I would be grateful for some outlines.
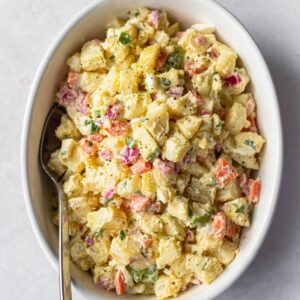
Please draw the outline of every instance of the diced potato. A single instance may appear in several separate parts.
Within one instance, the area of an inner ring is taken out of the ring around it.
[[[215,28],[214,26],[209,24],[203,23],[198,23],[191,26],[191,27],[197,31],[198,32],[204,34],[209,34],[214,33],[216,29]]]
[[[138,127],[133,133],[134,138],[138,141],[138,145],[142,156],[145,161],[148,161],[152,160],[156,157],[160,150],[158,145],[156,142],[149,133],[144,127]]]
[[[125,20],[120,18],[116,18],[107,23],[106,27],[109,28],[119,28],[123,26],[124,26],[125,22]]]
[[[113,66],[109,71],[102,83],[102,89],[106,90],[110,95],[114,95],[119,91],[120,87],[120,72],[117,68]]]
[[[244,147],[248,147],[258,153],[262,150],[263,144],[264,146],[265,141],[259,134],[252,132],[240,132],[234,136],[234,140],[237,146]]]
[[[199,74],[194,75],[192,78],[192,84],[194,89],[202,96],[208,96],[210,92],[211,85],[212,79],[212,70],[210,69],[206,70],[206,71]]]
[[[216,61],[215,66],[216,71],[223,77],[225,77],[231,75],[234,71],[236,64],[237,56],[235,52],[230,48],[225,45],[218,42],[217,42],[213,45],[213,49],[219,54]]]
[[[233,180],[231,180],[224,188],[220,189],[217,190],[216,196],[215,200],[218,202],[226,202],[240,197],[241,195],[241,190],[239,186],[237,178]]]
[[[160,50],[160,46],[156,44],[154,44],[143,49],[140,55],[138,62],[139,68],[143,71],[150,71],[155,68],[157,58],[159,54]]]
[[[184,197],[177,196],[176,195],[172,201],[168,203],[167,210],[168,213],[172,216],[180,220],[185,223],[188,221],[188,199]]]
[[[162,215],[161,218],[164,224],[164,229],[166,233],[170,236],[173,236],[180,241],[183,241],[185,237],[185,231],[183,226],[178,223],[177,219],[170,215],[165,213],[165,214]]]
[[[194,272],[197,278],[198,279],[206,284],[211,284],[223,271],[222,265],[220,264],[216,258],[211,257],[191,255],[187,255],[187,268]]]
[[[167,102],[169,113],[175,118],[180,118],[189,115],[195,114],[197,111],[197,104],[194,98],[195,98],[191,92],[190,92],[185,95],[184,96],[179,98],[173,97],[168,98]]]
[[[162,111],[160,112],[154,113],[146,117],[144,123],[146,128],[149,132],[154,138],[160,146],[162,146],[166,139],[166,134],[168,133],[169,129],[169,115],[167,111]]]
[[[140,94],[130,94],[125,96],[124,99],[125,109],[124,116],[127,120],[131,120],[135,118],[139,118],[145,114],[147,110],[147,106],[151,103],[151,99],[149,94],[147,93],[142,93]]]
[[[173,262],[175,263],[172,263],[170,269],[172,273],[173,274],[178,278],[180,278],[190,273],[190,272],[186,267],[186,255],[181,255],[181,257],[180,257]]]
[[[241,131],[244,127],[246,123],[247,119],[247,111],[245,107],[241,104],[237,102],[235,102],[230,109],[226,117],[225,122],[226,129],[228,129],[229,130],[231,134],[236,134]]]
[[[156,181],[157,187],[157,199],[163,203],[165,203],[164,204],[169,202],[174,198],[175,194],[175,189],[174,189],[171,187],[169,187],[162,185]],[[154,172],[153,174],[155,174]]]
[[[162,150],[162,154],[163,158],[167,159],[173,162],[178,162],[182,160],[187,153],[190,147],[190,144],[183,135],[177,132],[176,132],[168,138],[164,145]]]
[[[189,185],[186,189],[187,194],[191,200],[196,201],[204,203],[213,203],[215,198],[216,192],[216,187],[213,183],[213,181],[207,183],[205,180],[206,179],[203,175],[203,177],[199,179],[194,177],[193,176]],[[208,175],[209,179],[210,178],[212,176]]]
[[[83,241],[78,237],[74,238],[70,241],[70,255],[72,259],[82,270],[86,271],[90,269],[93,265],[93,261],[91,257],[87,254],[85,246]]]
[[[216,238],[211,229],[211,223],[206,224],[208,225],[202,226],[203,227],[199,226],[197,228],[196,234],[196,238],[197,244],[195,245],[193,253],[197,251],[197,255],[202,255],[205,251],[217,248],[221,246],[223,241],[221,240],[223,239]]]
[[[179,174],[177,179],[176,186],[176,187],[180,194],[182,194],[187,186],[188,186],[188,184],[190,180],[190,174],[188,173],[181,173],[183,174]]]
[[[47,165],[49,168],[49,169],[53,171],[59,176],[63,175],[66,171],[66,167],[61,163],[60,158],[60,149],[57,150],[51,153],[50,158]]]
[[[142,174],[142,183],[141,190],[142,194],[150,198],[155,198],[156,194],[156,183],[152,171],[148,172],[146,172]]]
[[[158,217],[155,215],[145,212],[136,215],[137,222],[143,232],[151,235],[155,235],[162,232],[163,228],[163,224],[159,217]]]
[[[67,60],[67,64],[69,67],[71,71],[78,72],[78,73],[80,72],[82,67],[81,66],[80,58],[80,54],[81,53],[77,52],[75,53]]]
[[[155,294],[159,299],[163,299],[175,296],[179,293],[181,286],[182,283],[180,279],[176,278],[175,276],[171,276],[161,275],[155,283],[154,288]]]
[[[122,229],[123,229],[128,226],[127,225],[126,214],[122,211],[113,206],[109,206],[111,207],[105,207],[101,208],[97,211],[88,213],[87,216],[87,226],[92,230],[90,231],[94,232],[101,229],[106,230],[110,234],[114,235],[113,234],[117,233]]]
[[[98,40],[91,40],[83,45],[80,58],[81,64],[83,68],[84,69],[88,71],[93,71],[102,69],[106,67],[106,61],[104,56],[104,52]]]
[[[129,177],[122,180],[118,185],[117,189],[117,193],[122,197],[126,198],[130,198],[132,195],[134,193],[140,190],[141,190],[141,177],[138,175],[133,175]]]
[[[239,163],[241,165],[249,169],[258,170],[260,168],[256,158],[253,156],[237,154],[238,153],[230,153],[232,159]]]
[[[93,275],[94,283],[98,285],[105,284],[106,289],[108,290],[112,290],[115,286],[114,284],[115,272],[113,267],[108,265],[109,266],[100,266],[96,265],[94,269],[91,271],[93,271]]]
[[[83,154],[81,148],[75,140],[71,139],[65,139],[62,141],[62,145],[60,151],[60,160],[62,164],[63,164],[74,172],[81,172],[85,167],[83,160]]]
[[[56,128],[55,133],[56,137],[61,140],[69,138],[78,139],[80,139],[81,135],[74,123],[67,115],[68,114],[63,114],[61,118],[60,125]]]
[[[120,73],[120,92],[123,94],[137,93],[138,91],[138,76],[137,72],[131,69],[127,69],[125,70],[121,70]]]
[[[114,238],[111,243],[110,252],[110,254],[117,264],[124,266],[128,265],[131,261],[131,260],[136,258],[140,253],[140,247],[138,243],[130,236],[126,235],[126,237],[122,240],[119,236]]]
[[[93,211],[97,208],[98,204],[98,200],[97,199],[93,197],[84,196],[82,197],[77,197],[68,199],[69,206],[70,212],[70,219],[82,224],[86,223],[87,221],[87,215],[88,213]]]
[[[224,206],[224,211],[228,218],[238,225],[247,227],[250,226],[250,218],[251,208],[246,198],[244,196],[243,198],[239,198],[225,203]]]
[[[101,74],[96,72],[84,72],[80,74],[80,75],[78,83],[78,87],[83,91],[89,93],[93,93],[98,88],[99,88],[103,81],[105,77],[105,74]]]
[[[69,197],[74,197],[78,196],[82,193],[83,189],[82,181],[82,177],[80,174],[76,173],[77,174],[72,175],[64,182],[63,187],[64,193]]]
[[[160,239],[158,248],[159,256],[156,260],[156,264],[158,269],[162,269],[167,265],[171,265],[175,260],[181,256],[182,251],[182,247],[180,242],[173,237],[162,237],[164,238]]]
[[[163,89],[167,89],[170,87],[175,87],[179,86],[184,76],[184,72],[183,70],[179,70],[172,68],[169,71],[162,73],[159,75],[158,76],[160,83],[160,84]]]
[[[107,262],[109,255],[109,251],[110,243],[109,239],[105,238],[101,238],[98,242],[98,240],[94,241],[94,244],[91,246],[86,246],[86,251],[88,255],[92,258],[95,263],[95,264],[99,266],[104,264]]]
[[[212,256],[216,257],[221,264],[226,266],[231,263],[231,262],[235,257],[238,251],[238,247],[236,243],[231,242],[226,239],[225,238],[221,247],[218,247],[209,251]]]
[[[180,119],[176,121],[176,124],[177,126],[181,132],[187,139],[191,139],[195,134],[198,130],[201,124],[201,118],[194,116],[187,116],[185,117]]]

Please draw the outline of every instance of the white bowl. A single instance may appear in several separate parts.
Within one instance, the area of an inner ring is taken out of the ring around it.
[[[252,80],[251,88],[257,102],[258,110],[258,125],[267,142],[264,153],[260,175],[263,184],[260,201],[257,206],[253,218],[252,226],[244,232],[239,254],[219,278],[211,286],[200,286],[192,288],[179,297],[183,300],[201,298],[202,300],[214,298],[229,287],[245,270],[254,258],[266,235],[275,209],[282,171],[282,137],[281,124],[276,94],[271,77],[263,57],[252,39],[240,23],[228,12],[215,2],[208,0],[141,0],[99,0],[85,8],[71,20],[57,37],[44,58],[35,77],[28,100],[27,108],[23,126],[21,159],[23,184],[26,204],[30,220],[36,236],[43,250],[53,265],[57,270],[57,231],[51,221],[50,211],[48,182],[39,165],[38,158],[39,141],[44,121],[49,110],[53,103],[54,94],[66,73],[66,60],[82,43],[83,39],[89,39],[104,36],[106,22],[115,17],[125,15],[130,8],[145,6],[152,8],[158,8],[166,10],[186,27],[197,22],[206,22],[215,25],[221,39],[236,50],[248,71]],[[72,265],[73,284],[86,299],[116,299],[115,294],[99,290],[93,285],[90,276]],[[133,297],[124,295],[123,299],[129,299]],[[140,297],[150,299],[154,297]]]

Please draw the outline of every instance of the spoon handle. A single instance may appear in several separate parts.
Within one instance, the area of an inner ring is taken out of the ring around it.
[[[59,194],[58,192],[59,200],[59,269],[60,291],[60,300],[72,300],[71,289],[70,263],[69,244],[69,235],[68,212],[68,201],[66,196],[63,192],[61,188],[59,188]]]

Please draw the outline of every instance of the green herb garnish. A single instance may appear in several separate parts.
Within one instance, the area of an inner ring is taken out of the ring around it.
[[[131,148],[134,148],[136,142],[135,141],[135,140],[129,137],[126,137],[126,145]]]
[[[123,32],[121,32],[119,38],[120,43],[124,44],[122,45],[126,45],[130,43],[131,43],[131,38],[127,33]]]
[[[152,163],[157,156],[158,158],[159,153],[160,155],[160,150],[158,147],[154,152],[147,156],[146,161],[151,161]]]
[[[97,237],[102,237],[104,229],[102,228],[97,229],[94,233],[94,237],[99,238]]]
[[[250,147],[254,149],[255,151],[256,149],[256,145],[254,141],[248,139],[244,141],[244,145],[245,144]]]
[[[245,213],[245,209],[246,209],[245,205],[243,205],[239,207],[234,211],[237,213]]]
[[[120,239],[123,240],[126,238],[126,234],[122,229],[119,234]]]
[[[158,274],[155,266],[154,266],[147,269],[141,270],[133,270],[133,280],[137,283],[141,282],[148,283],[154,283],[158,278]]]
[[[217,128],[222,127],[224,125],[224,121],[221,120],[220,119],[216,125]]]
[[[94,114],[95,112],[95,117],[97,118],[101,117],[101,113],[100,110],[95,110]]]
[[[207,213],[206,214],[199,216],[195,216],[192,221],[191,226],[191,228],[194,228],[198,226],[199,225],[203,225],[207,223],[210,219],[211,218],[211,214]]]
[[[171,81],[167,79],[163,78],[162,79],[161,77],[160,82],[164,87],[169,87],[171,85]]]
[[[99,128],[93,120],[91,120],[90,123],[90,133],[92,134],[96,133],[99,129]]]
[[[84,121],[84,125],[87,126],[91,123],[91,120],[90,119],[87,119]]]
[[[183,66],[184,52],[183,48],[179,47],[177,47],[168,57],[165,66],[165,70],[168,71],[172,68],[178,69],[182,69]]]

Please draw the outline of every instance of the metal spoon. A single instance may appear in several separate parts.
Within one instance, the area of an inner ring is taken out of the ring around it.
[[[59,215],[59,270],[60,292],[60,300],[72,300],[71,287],[70,264],[69,242],[68,209],[68,201],[66,196],[63,191],[62,187],[61,176],[60,177],[48,168],[47,164],[51,153],[59,147],[59,142],[54,133],[56,128],[59,124],[61,116],[64,112],[60,106],[56,104],[51,109],[46,119],[42,133],[40,142],[39,157],[41,165],[45,173],[47,174],[54,184],[57,190],[58,195]]]

